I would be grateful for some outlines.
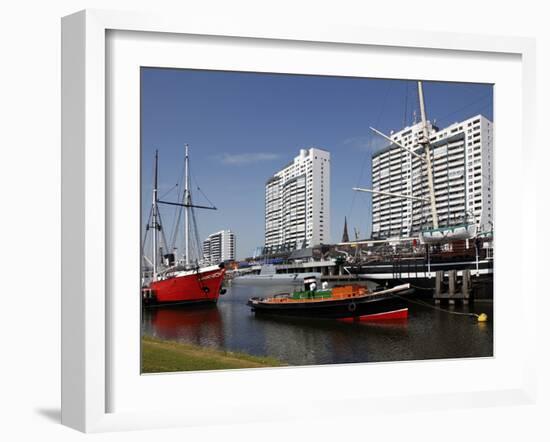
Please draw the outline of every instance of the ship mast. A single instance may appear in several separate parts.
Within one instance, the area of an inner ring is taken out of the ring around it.
[[[153,191],[152,200],[152,218],[153,240],[153,252],[152,256],[153,262],[153,281],[155,281],[157,276],[157,259],[158,251],[157,253],[158,237],[158,194],[158,149],[155,152],[154,179]]]
[[[189,181],[189,148],[188,144],[185,144],[185,178],[184,201],[184,206],[185,240],[185,266],[188,267],[190,262],[189,257],[189,240],[190,232],[189,213],[191,202],[190,198]]]
[[[189,161],[189,148],[188,144],[185,144],[185,160],[184,185],[183,202],[171,202],[157,199],[156,192],[156,174],[157,166],[155,163],[155,187],[153,199],[153,215],[154,223],[160,230],[160,224],[155,220],[160,219],[160,215],[158,212],[157,204],[161,204],[182,207],[184,208],[185,251],[184,262],[185,267],[189,266],[191,262],[190,257],[190,232],[191,228],[190,219],[190,209],[194,208],[214,210],[217,210],[215,206],[192,205],[190,186]],[[155,245],[157,243],[157,239],[153,239]],[[199,241],[198,236],[196,241]]]
[[[418,93],[420,106],[422,125],[422,138],[418,141],[424,148],[424,156],[418,154],[411,148],[407,147],[372,127],[370,129],[387,140],[391,143],[406,151],[426,164],[428,182],[429,198],[422,196],[419,197],[405,194],[399,194],[372,189],[368,189],[355,187],[352,189],[355,191],[365,192],[397,198],[430,202],[433,228],[438,229],[438,221],[433,180],[433,175],[430,148],[428,125],[427,124],[425,108],[422,85],[422,81],[418,81]]]
[[[433,181],[433,174],[431,162],[431,158],[429,138],[428,128],[427,124],[424,101],[422,85],[422,81],[418,81],[418,92],[420,107],[423,130],[423,137],[420,143],[424,146],[425,157],[426,163],[429,194],[433,227],[434,229],[438,229],[438,221],[435,197]]]

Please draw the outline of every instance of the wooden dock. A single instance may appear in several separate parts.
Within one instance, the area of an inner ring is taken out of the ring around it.
[[[437,271],[433,298],[436,304],[438,304],[442,301],[448,302],[449,305],[454,305],[457,301],[467,305],[471,296],[471,291],[472,290],[470,269],[462,270],[462,276],[459,281],[456,270],[450,270],[447,272],[447,282],[445,283],[445,271]]]

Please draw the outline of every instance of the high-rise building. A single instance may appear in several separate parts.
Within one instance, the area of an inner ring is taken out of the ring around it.
[[[493,156],[493,123],[480,114],[440,130],[428,122],[437,216],[440,227],[456,225],[473,218],[479,231],[492,230],[493,216],[493,174],[492,170]],[[421,200],[406,199],[373,193],[372,237],[376,239],[417,235],[421,230],[432,226],[430,203],[425,200],[429,195],[425,163],[397,145],[393,144],[374,153],[372,157],[372,186],[374,190],[425,198]],[[422,124],[420,123],[391,134],[391,139],[423,156],[425,152],[419,142],[422,136]]]
[[[265,186],[265,246],[269,251],[282,250],[288,250],[330,242],[330,152],[316,148],[300,149],[300,154],[281,170],[268,179]]]
[[[235,260],[236,254],[236,235],[230,230],[223,230],[212,234],[203,242],[203,257],[204,261],[210,264],[218,264],[225,261]]]

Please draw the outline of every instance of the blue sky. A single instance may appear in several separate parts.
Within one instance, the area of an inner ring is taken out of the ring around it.
[[[167,200],[176,200],[177,189],[169,191],[182,176],[185,143],[189,144],[195,204],[208,204],[198,187],[219,210],[215,211],[198,210],[197,215],[201,240],[211,233],[224,229],[231,229],[237,234],[237,258],[250,256],[254,248],[263,244],[264,226],[264,184],[267,178],[297,156],[300,148],[318,147],[331,151],[331,241],[340,241],[345,215],[352,237],[354,227],[358,229],[362,238],[370,236],[370,195],[351,191],[354,186],[370,186],[370,157],[375,150],[385,145],[383,140],[368,129],[372,126],[386,133],[412,123],[414,110],[419,115],[416,82],[411,80],[384,80],[374,79],[149,68],[141,68],[141,85],[142,218],[145,224],[150,208],[154,151],[159,149],[159,194]],[[468,83],[424,82],[424,93],[428,118],[441,128],[479,113],[493,119],[493,85]],[[167,234],[171,233],[175,209],[171,207],[162,207],[162,216]]]

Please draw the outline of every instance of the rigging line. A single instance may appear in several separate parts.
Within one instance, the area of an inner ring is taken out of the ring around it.
[[[475,104],[486,99],[490,99],[492,94],[487,94],[486,92],[483,96],[479,96],[478,98],[459,108],[443,116],[438,119],[439,121],[443,121],[450,116],[462,111]],[[482,109],[492,104],[492,102],[481,108]]]
[[[409,83],[407,80],[405,83],[405,106],[403,123],[403,127],[406,127],[407,125],[407,121],[408,103]]]
[[[200,186],[199,187],[198,181],[195,177],[192,171],[190,169],[190,174],[192,182],[194,183],[197,189],[204,197],[209,204],[213,207],[215,207],[215,206],[203,191]]]
[[[147,237],[148,229],[147,226],[144,233],[143,240],[141,246],[141,256],[145,256],[146,243]],[[150,227],[152,214],[153,207],[151,205],[150,209],[149,214],[146,225]],[[155,173],[155,163],[154,160],[151,169],[151,176],[154,177]],[[151,191],[153,190],[152,188]]]
[[[197,190],[202,194],[209,204],[213,207],[215,207],[215,206],[207,196],[202,190],[201,188],[197,186]]]
[[[486,104],[479,108],[480,111],[486,109],[490,108],[493,104],[494,103],[490,102]],[[482,113],[481,111],[480,113]]]
[[[200,239],[200,232],[199,234],[197,219],[195,211],[193,207],[190,207],[191,214],[193,231],[194,235],[194,239],[196,243],[196,260],[197,264],[201,260],[203,256],[202,245]],[[193,171],[191,167],[189,167],[189,173],[191,180],[196,186],[198,191],[202,193],[210,205],[214,208],[214,206],[202,191],[198,185],[198,182],[194,175]],[[189,195],[189,201],[192,205],[191,195]]]
[[[197,263],[202,257],[202,247],[200,241],[200,235],[198,229],[195,212],[193,209],[191,212],[192,213],[194,232],[196,244],[196,249]]]
[[[175,207],[173,216],[171,218],[171,226],[168,231],[170,236],[170,243],[165,245],[166,246],[170,252],[174,251],[175,242],[177,238],[179,226],[179,220],[181,216],[181,207]],[[179,201],[179,197],[180,189],[178,185],[178,195],[176,201]]]
[[[409,87],[409,83],[407,80],[405,83],[405,104],[404,108],[403,127],[407,126],[408,101]],[[400,193],[403,194],[403,168],[401,168],[400,175]],[[403,222],[403,217],[401,217],[399,235],[402,235],[404,223]],[[402,213],[403,211],[404,201],[400,199],[400,207]],[[400,151],[400,158],[402,164],[403,158],[404,153],[402,149]]]
[[[373,140],[374,139],[372,134],[369,134],[369,145],[364,157],[362,164],[360,173],[358,178],[356,187],[359,187],[360,183],[362,179],[367,161],[372,150]],[[390,91],[393,85],[393,81],[391,79],[387,87],[383,102],[376,120],[375,126],[379,126],[378,125],[381,119],[383,113],[386,107]],[[351,216],[354,206],[357,192],[353,192],[352,196],[352,200],[348,211],[348,215],[351,219]]]
[[[151,223],[152,214],[153,210],[153,207],[151,205],[149,212],[148,218],[147,219],[146,226],[144,234],[144,236],[142,244],[144,244],[146,239],[147,233]]]
[[[171,250],[174,250],[176,247],[177,238],[179,233],[179,229],[181,221],[181,217],[183,209],[182,205],[175,208],[176,212],[175,220],[173,220],[173,224],[170,244]]]
[[[161,226],[160,230],[162,238],[165,248],[169,247],[168,246],[168,244],[166,240],[164,229],[162,226],[164,225],[162,221],[160,211],[158,213],[159,223],[160,227]],[[168,250],[165,250],[165,253],[168,253]]]
[[[173,184],[175,185],[171,187],[168,191],[158,198],[159,199],[161,200],[165,197],[171,192],[178,186],[178,183],[175,183],[177,184]]]
[[[175,250],[179,231],[179,227],[181,222],[181,218],[183,207],[179,206],[180,207],[175,207],[174,217],[172,219],[171,233],[171,237],[170,244],[171,250]],[[182,168],[178,181],[178,190],[176,198],[177,202],[183,201],[182,198],[182,189],[183,187],[184,173]]]
[[[141,256],[145,256],[146,241],[147,239],[148,230],[146,227],[141,245]],[[151,205],[148,218],[146,224],[149,225],[151,220],[152,215],[152,211],[153,209]]]
[[[200,241],[200,234],[199,234],[195,211],[193,207],[190,208],[191,214],[193,231],[194,235],[194,239],[196,243],[196,248],[195,253],[196,251],[197,263],[202,257],[202,249]],[[191,241],[190,243],[193,248],[193,245]],[[190,203],[192,203],[191,199],[189,199]]]
[[[463,316],[475,317],[479,317],[479,315],[475,313],[467,312],[458,312],[445,309],[429,304],[419,300],[414,300],[392,293],[391,295],[401,299],[408,302],[424,306],[425,307],[440,311],[451,314]]]
[[[181,217],[183,209],[182,205],[175,208],[175,215],[172,221],[171,236],[171,240],[170,245],[172,251],[176,248],[178,235],[180,230]],[[181,186],[178,192],[177,200],[179,203],[181,196]]]

